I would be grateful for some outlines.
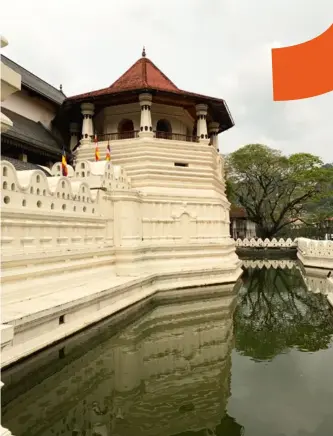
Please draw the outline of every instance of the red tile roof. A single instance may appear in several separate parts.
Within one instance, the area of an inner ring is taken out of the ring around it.
[[[145,57],[142,57],[131,67],[116,81],[108,88],[114,92],[118,92],[131,89],[153,88],[168,91],[177,91],[178,89],[175,84],[170,81],[155,65],[154,63]]]
[[[124,98],[130,94],[142,91],[160,91],[160,102],[165,98],[170,101],[174,96],[179,104],[184,104],[184,97],[187,106],[192,105],[193,106],[198,103],[205,103],[209,104],[216,120],[220,125],[221,132],[233,127],[234,122],[225,101],[223,99],[211,97],[179,89],[164,73],[160,71],[154,63],[144,56],[136,62],[117,80],[109,87],[69,97],[64,101],[65,105],[68,103],[67,107],[74,106],[80,102],[92,100],[98,101],[100,97],[105,97],[109,96],[120,102],[124,93]],[[195,111],[193,115],[195,118]]]
[[[142,57],[136,62],[118,79],[111,85],[109,87],[98,90],[70,97],[66,100],[79,99],[86,97],[93,97],[125,91],[143,89],[155,89],[163,91],[179,92],[180,91],[174,83],[163,73],[159,69],[152,61],[145,57]]]
[[[244,208],[232,205],[231,204],[230,213],[230,217],[233,218],[246,218],[247,216],[246,210]]]

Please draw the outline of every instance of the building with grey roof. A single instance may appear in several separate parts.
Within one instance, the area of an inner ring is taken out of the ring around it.
[[[62,104],[66,97],[62,90],[54,87],[26,69],[8,58],[2,55],[1,58],[2,63],[19,74],[21,77],[21,90],[16,92],[8,97],[2,104],[2,112],[13,122],[13,126],[1,135],[1,150],[2,158],[9,158],[41,165],[48,166],[61,159],[62,150],[68,140],[62,133],[63,129],[57,118]]]

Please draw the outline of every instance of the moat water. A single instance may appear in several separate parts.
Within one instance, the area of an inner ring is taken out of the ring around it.
[[[128,312],[125,316],[110,319],[3,372],[1,378],[5,385],[2,389],[2,426],[9,429],[16,436],[205,436],[212,435],[227,436],[331,436],[333,432],[333,312],[324,296],[308,290],[296,263],[287,267],[253,267],[245,269],[242,278],[235,286],[227,285],[205,289],[187,290],[152,301]]]

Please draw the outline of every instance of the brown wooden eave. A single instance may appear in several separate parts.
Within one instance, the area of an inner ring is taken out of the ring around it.
[[[81,112],[80,107],[81,103],[88,102],[94,103],[96,115],[101,110],[109,106],[114,106],[138,102],[138,97],[140,93],[148,92],[152,94],[154,102],[167,105],[181,107],[187,110],[193,118],[196,118],[195,104],[204,103],[208,105],[211,119],[220,123],[220,132],[226,131],[234,126],[234,122],[224,100],[181,91],[177,92],[146,88],[140,89],[128,90],[110,94],[98,95],[85,95],[84,97],[75,99],[66,99],[63,104],[62,108],[66,112],[73,122],[81,119]]]

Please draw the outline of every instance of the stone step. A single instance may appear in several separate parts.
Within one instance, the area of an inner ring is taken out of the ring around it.
[[[83,253],[73,253],[72,258],[70,253],[63,254],[56,258],[45,255],[34,262],[33,258],[27,258],[27,254],[25,254],[25,259],[20,264],[11,266],[10,261],[7,262],[2,259],[2,271],[1,280],[2,284],[13,281],[22,280],[28,280],[32,278],[47,276],[58,275],[78,270],[90,269],[101,266],[106,265],[111,269],[115,262],[115,258],[113,250],[107,253],[93,253],[85,250]],[[41,259],[43,259],[43,263],[41,263]]]
[[[237,279],[240,273],[239,265],[229,265],[224,268],[192,269],[175,273],[168,272],[156,274],[147,274],[136,278],[130,277],[117,277],[105,275],[105,269],[90,271],[83,271],[80,277],[73,278],[69,273],[59,278],[53,277],[51,281],[47,280],[47,294],[40,296],[35,291],[38,281],[31,280],[29,285],[24,284],[25,296],[21,301],[10,301],[9,296],[5,298],[3,322],[14,326],[14,334],[13,345],[5,349],[2,355],[2,367],[9,365],[15,361],[41,349],[109,316],[146,299],[152,296],[157,292],[168,291],[177,293],[177,289],[184,288],[192,288],[200,284],[204,287],[221,282],[230,282],[230,288]]]

